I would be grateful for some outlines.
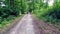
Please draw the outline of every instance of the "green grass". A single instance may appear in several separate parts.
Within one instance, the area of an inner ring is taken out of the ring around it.
[[[42,8],[38,11],[34,11],[36,12],[32,14],[36,14],[35,15],[38,19],[42,20],[47,23],[50,24],[55,25],[59,24],[57,25],[60,25],[60,19],[56,19],[59,17],[56,16],[60,16],[58,15],[60,14],[59,12],[60,12],[59,10],[58,9],[50,8]],[[59,14],[58,13],[57,15],[56,13],[57,11]],[[37,8],[36,10],[38,10]]]
[[[4,19],[0,24],[0,28],[1,28],[7,24],[10,24],[8,23],[17,17],[9,16],[9,17]]]

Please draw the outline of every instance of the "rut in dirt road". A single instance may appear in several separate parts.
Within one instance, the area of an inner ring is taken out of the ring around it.
[[[7,34],[35,34],[33,22],[32,18],[30,14],[26,14],[19,22],[16,26],[9,31],[8,32]]]

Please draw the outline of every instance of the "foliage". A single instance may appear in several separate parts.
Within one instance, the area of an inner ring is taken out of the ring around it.
[[[0,1],[0,5],[1,5],[1,2],[5,4],[5,6],[0,6],[0,21],[0,25],[4,25],[8,23],[9,23],[10,20],[14,19],[14,17],[18,17],[17,16],[21,14],[19,13],[23,14],[25,14],[23,13],[27,11],[27,4],[26,0],[8,0],[2,1],[4,0]]]
[[[32,13],[35,14],[39,19],[43,19],[44,21],[49,22],[53,24],[57,24],[57,23],[60,19],[60,0],[54,0],[54,2],[53,6],[49,6],[48,3],[48,1],[44,3],[44,0],[30,0],[32,1],[28,0],[8,0],[2,1],[0,0],[0,24],[7,24],[5,23],[12,19],[14,19],[14,17],[19,16],[17,15],[23,14],[28,11],[30,12],[34,12]],[[1,2],[2,2],[6,5],[5,6],[1,6]]]
[[[54,5],[52,6],[48,6],[48,2],[45,3],[41,0],[39,1],[42,3],[37,2],[35,2],[39,0],[36,0],[34,3],[34,8],[33,12],[39,19],[43,19],[44,21],[49,22],[52,24],[58,24],[60,19],[60,3],[59,5],[60,1],[60,0],[54,0]]]

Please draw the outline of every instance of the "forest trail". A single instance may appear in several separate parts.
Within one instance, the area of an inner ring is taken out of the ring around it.
[[[60,34],[59,31],[55,28],[48,25],[43,22],[40,22],[36,20],[31,16],[31,14],[26,14],[26,15],[24,15],[24,17],[20,20],[16,26],[14,26],[14,28],[11,29],[6,34]],[[38,28],[39,25],[40,27]],[[38,22],[39,22],[39,23]],[[40,24],[39,24],[40,23]],[[45,29],[44,29],[45,28]]]
[[[7,34],[35,34],[33,22],[32,18],[30,14],[26,14],[19,22],[16,26],[9,31],[8,32]]]

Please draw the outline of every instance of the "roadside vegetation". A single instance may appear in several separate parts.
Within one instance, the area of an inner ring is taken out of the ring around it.
[[[50,1],[50,3],[52,3],[52,5],[51,4],[49,5],[49,0],[46,1],[44,2],[43,0],[34,0],[34,2],[33,2],[33,8],[35,9],[32,11],[34,15],[36,16],[37,18],[39,18],[40,20],[43,20],[49,24],[58,25],[60,26],[60,4],[59,3],[60,3],[60,0],[53,0],[53,1]],[[53,2],[53,3],[52,3]]]
[[[50,0],[0,0],[0,27],[1,27],[6,24],[9,23],[9,21],[10,21],[14,19],[18,16],[22,15],[22,14],[25,14],[28,11],[34,14],[36,17],[39,18],[40,20],[44,20],[46,22],[50,24],[53,24],[53,25],[60,25],[60,0],[52,0],[50,1]],[[51,4],[48,3],[51,3]],[[51,5],[52,4],[52,5]]]
[[[22,15],[23,14],[27,11],[27,10],[26,6],[27,8],[26,0],[0,0],[0,27],[1,29],[4,25],[9,24],[9,22],[13,20],[17,17]]]

